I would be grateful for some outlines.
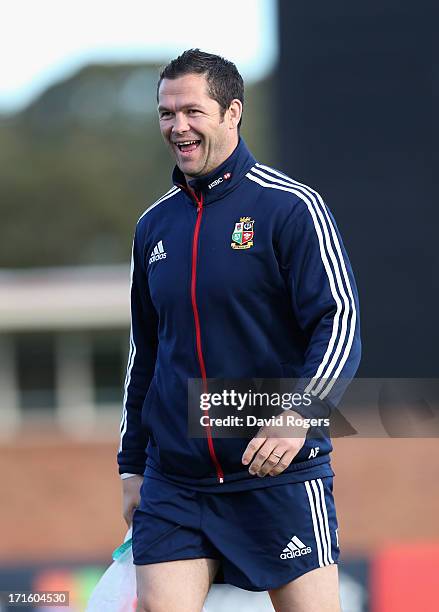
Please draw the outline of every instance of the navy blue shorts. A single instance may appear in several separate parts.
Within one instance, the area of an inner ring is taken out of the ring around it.
[[[336,515],[332,490],[332,477],[319,478],[301,483],[283,484],[252,490],[228,493],[203,493],[145,476],[141,491],[141,501],[133,516],[133,555],[136,566],[180,559],[211,558],[220,560],[225,582],[251,591],[263,591],[277,588],[316,568],[337,563],[339,555]]]

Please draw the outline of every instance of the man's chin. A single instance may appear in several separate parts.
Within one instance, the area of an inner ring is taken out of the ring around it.
[[[184,162],[182,163],[177,160],[177,165],[183,174],[191,178],[195,178],[201,175],[202,171],[202,167],[200,167],[200,164],[196,164],[189,162]]]

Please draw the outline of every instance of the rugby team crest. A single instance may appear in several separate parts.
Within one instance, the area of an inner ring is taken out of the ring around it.
[[[232,234],[232,240],[231,247],[234,249],[247,249],[253,246],[254,228],[254,221],[249,217],[241,217],[239,222],[236,223],[234,230]]]

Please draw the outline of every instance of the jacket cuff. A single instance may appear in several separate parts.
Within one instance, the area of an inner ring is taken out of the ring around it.
[[[128,449],[124,451],[119,453],[117,457],[117,461],[119,466],[119,471],[118,469],[120,475],[127,473],[128,474],[134,474],[143,475],[145,470],[146,464],[146,451],[141,452]]]

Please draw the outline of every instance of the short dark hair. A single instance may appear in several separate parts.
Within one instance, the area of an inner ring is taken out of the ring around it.
[[[158,100],[159,89],[163,79],[175,79],[188,74],[205,74],[208,87],[209,96],[217,102],[222,110],[223,117],[230,105],[233,99],[238,99],[244,105],[244,84],[241,76],[234,63],[220,56],[204,52],[197,48],[184,51],[180,56],[174,59],[161,70],[157,87],[157,102]],[[241,124],[242,116],[238,125],[238,132]]]

